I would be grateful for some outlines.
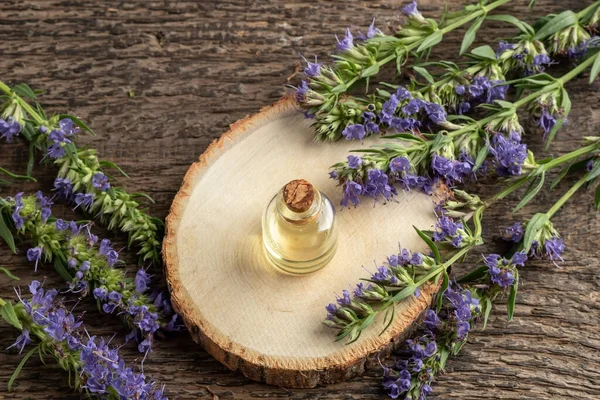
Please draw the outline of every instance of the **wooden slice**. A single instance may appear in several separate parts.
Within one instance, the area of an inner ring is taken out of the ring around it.
[[[342,191],[328,175],[329,167],[334,163],[345,159],[349,150],[372,145],[379,139],[369,139],[363,144],[356,142],[314,143],[311,123],[297,109],[293,98],[285,98],[255,115],[235,123],[229,131],[211,145],[187,173],[167,219],[167,232],[163,248],[165,273],[174,307],[180,314],[194,339],[218,360],[233,370],[239,370],[248,378],[286,387],[309,387],[344,380],[361,373],[367,360],[390,352],[406,335],[430,303],[437,286],[429,285],[422,289],[419,298],[411,297],[397,307],[395,319],[388,330],[381,334],[383,319],[379,319],[354,343],[335,342],[335,331],[322,325],[326,306],[344,289],[349,289],[376,268],[374,261],[382,262],[389,255],[398,251],[399,244],[415,251],[427,250],[412,228],[431,229],[435,221],[432,198],[420,193],[400,193],[396,200],[386,204],[365,200],[357,208],[338,210],[337,217],[339,232],[338,250],[332,261],[320,271],[303,276],[291,276],[277,270],[267,262],[261,239],[261,216],[270,199],[288,182],[294,179],[306,179],[339,205]]]

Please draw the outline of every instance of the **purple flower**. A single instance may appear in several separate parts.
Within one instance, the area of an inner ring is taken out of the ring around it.
[[[412,99],[412,95],[410,91],[405,88],[401,86],[399,86],[396,91],[394,95],[396,99],[402,101],[400,100]]]
[[[344,184],[344,194],[341,201],[341,205],[344,207],[348,207],[350,202],[355,206],[359,205],[360,200],[358,196],[362,194],[363,189],[361,185],[353,181],[349,181]]]
[[[452,175],[453,171],[453,166],[452,161],[436,154],[433,155],[432,162],[432,168],[435,173],[440,176],[445,177]]]
[[[495,284],[502,288],[507,288],[514,283],[514,275],[512,271],[500,268],[496,266],[488,268],[488,272],[490,276],[490,281]]]
[[[306,81],[302,80],[300,84],[296,89],[296,98],[297,102],[301,103],[305,101],[306,99],[306,95],[309,89],[308,83]]]
[[[107,176],[102,173],[95,173],[92,179],[92,183],[93,187],[99,189],[103,192],[110,188],[110,184]]]
[[[67,229],[69,228],[69,224],[65,221],[61,219],[57,219],[55,223],[56,227],[56,228],[58,231],[62,231]]]
[[[438,124],[442,123],[446,121],[447,113],[441,105],[434,103],[428,102],[430,103],[425,103],[424,107],[427,114],[432,123]]]
[[[376,273],[372,274],[371,278],[374,282],[386,284],[396,284],[398,281],[396,277],[397,276],[392,275],[389,269],[384,266],[379,266]]]
[[[522,224],[519,222],[515,222],[515,223],[502,231],[502,237],[504,240],[511,241],[516,243],[521,241],[523,237],[524,233]]]
[[[404,157],[396,157],[391,160],[390,165],[390,170],[393,172],[405,172],[409,170],[411,166],[409,161],[408,158]]]
[[[60,143],[55,143],[48,147],[47,151],[47,155],[51,158],[55,159],[62,158],[66,153],[64,149],[61,145]]]
[[[402,108],[402,112],[408,115],[415,114],[419,112],[423,103],[423,101],[419,99],[412,99]]]
[[[497,51],[496,52],[496,57],[499,58],[501,54],[508,50],[514,49],[515,45],[510,43],[504,42],[499,42]]]
[[[347,158],[349,168],[354,169],[355,169],[359,168],[362,164],[362,159],[359,157],[353,155],[349,155]]]
[[[349,125],[342,131],[342,135],[347,139],[345,140],[353,140],[351,139],[363,140],[366,135],[366,131],[364,126],[360,124],[352,124],[354,125]]]
[[[403,13],[408,16],[415,16],[420,15],[420,13],[417,8],[417,2],[414,0],[411,3],[403,7],[402,10]]]
[[[98,300],[105,301],[107,297],[107,292],[105,288],[99,287],[97,288],[95,288],[93,292],[94,298]]]
[[[338,179],[339,175],[337,171],[334,170],[329,172],[329,177],[332,179]]]
[[[73,186],[69,178],[56,178],[54,182],[54,187],[53,191],[55,191],[57,196],[64,199],[68,201],[72,198],[73,192]]]
[[[317,58],[315,55],[315,62],[309,62],[306,58],[302,56],[302,57],[307,64],[307,65],[304,70],[304,72],[308,77],[312,78],[317,76],[320,74],[320,70],[322,63],[317,63]]]
[[[93,204],[94,200],[94,195],[90,193],[77,193],[75,196],[74,201],[76,205],[75,209],[76,208],[80,206],[84,209],[87,209]]]
[[[35,247],[27,250],[27,257],[30,262],[35,262],[35,269],[33,270],[37,271],[38,263],[41,258],[43,252],[43,248],[41,247]]]
[[[346,31],[345,35],[341,41],[336,35],[336,39],[338,43],[337,48],[341,51],[347,51],[353,48],[354,44],[353,43],[353,36],[348,28]]]
[[[458,114],[461,115],[468,113],[471,108],[471,106],[469,102],[460,102],[457,109]]]
[[[51,200],[44,196],[42,192],[38,191],[39,192],[36,192],[37,201],[37,205],[40,210],[41,214],[41,218],[43,222],[46,222],[49,217],[51,214],[51,207],[53,203]]]
[[[551,238],[546,240],[544,244],[546,256],[553,261],[556,259],[563,261],[562,257],[561,257],[565,249],[565,244],[564,246],[563,240],[555,236]]]
[[[432,309],[428,309],[425,319],[424,318],[423,323],[428,330],[434,331],[441,326],[441,321],[438,316],[436,312]]]
[[[19,212],[20,211],[14,211],[11,215],[12,219],[17,230],[22,228],[24,223],[24,219],[21,216]]]
[[[501,256],[497,254],[491,254],[485,257],[484,258],[484,264],[490,268],[496,267],[498,263],[498,262],[501,258]]]
[[[473,85],[469,86],[469,94],[474,97],[476,98],[480,96],[484,93],[484,89],[482,86],[476,85]]]
[[[150,281],[150,275],[143,269],[139,269],[136,274],[134,281],[136,292],[140,293],[140,294],[144,292],[148,289]]]
[[[374,37],[378,34],[379,34],[383,33],[378,29],[375,26],[375,18],[373,18],[372,22],[369,27],[367,33],[366,38],[370,39]]]
[[[0,119],[0,138],[4,138],[8,143],[16,136],[21,132],[21,125],[10,115],[7,120]]]
[[[32,343],[32,341],[30,338],[29,330],[25,328],[12,345],[7,348],[7,350],[13,347],[15,347],[19,349],[19,355],[23,350],[26,345]]]
[[[539,119],[538,124],[542,129],[544,132],[544,138],[547,136],[556,124],[556,119],[553,115],[549,113],[547,109],[544,108]]]
[[[376,169],[372,169],[368,171],[368,179],[364,187],[363,194],[370,196],[376,199],[381,196],[385,199],[391,198],[396,192],[394,188],[388,184],[388,177],[382,170]]]
[[[379,116],[380,120],[384,123],[390,125],[392,119],[394,115],[399,103],[399,99],[395,95],[391,95],[389,100],[383,103],[382,110]]]
[[[326,310],[328,314],[327,319],[329,320],[333,320],[338,309],[338,308],[335,304],[331,303],[326,306]]]
[[[457,338],[462,340],[466,337],[470,330],[470,326],[469,322],[465,321],[459,321],[456,326],[456,330]]]
[[[528,260],[527,254],[524,252],[518,252],[513,255],[513,256],[511,260],[511,264],[518,266],[524,267],[525,262]]]
[[[355,289],[354,289],[353,293],[355,297],[360,297],[364,295],[364,289],[365,289],[363,284],[362,282],[357,284]]]
[[[465,86],[463,85],[458,85],[455,87],[455,91],[457,95],[461,96],[465,94],[466,90]]]
[[[351,299],[350,292],[347,290],[343,290],[342,293],[342,297],[337,298],[337,303],[341,306],[345,306],[350,305],[352,300]]]
[[[551,61],[550,57],[546,54],[539,54],[534,57],[533,64],[535,66],[549,65],[551,62]]]
[[[521,144],[518,135],[511,135],[508,139],[502,134],[497,133],[493,137],[492,142],[489,148],[490,152],[495,158],[496,173],[501,176],[521,175],[522,166],[527,157],[527,147],[525,144]]]

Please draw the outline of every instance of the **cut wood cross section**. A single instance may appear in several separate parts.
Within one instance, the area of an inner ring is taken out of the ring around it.
[[[361,373],[368,359],[387,354],[409,333],[430,302],[438,286],[426,285],[418,298],[413,296],[397,306],[394,321],[382,335],[383,318],[378,319],[355,343],[335,342],[335,331],[322,325],[327,304],[335,301],[335,296],[368,276],[389,255],[397,252],[399,245],[415,251],[425,251],[426,247],[412,228],[431,229],[435,221],[432,198],[420,193],[399,193],[395,200],[384,203],[366,199],[356,208],[338,210],[339,243],[336,255],[326,268],[305,276],[286,275],[268,264],[261,240],[261,216],[270,199],[283,185],[294,179],[306,179],[339,205],[342,190],[328,175],[329,166],[345,159],[351,149],[370,146],[381,139],[369,138],[362,144],[358,142],[315,143],[311,123],[298,110],[293,98],[285,98],[255,115],[237,122],[191,166],[173,203],[167,221],[167,233],[164,244],[165,273],[173,303],[195,340],[224,365],[252,379],[286,387],[309,387],[344,380]]]

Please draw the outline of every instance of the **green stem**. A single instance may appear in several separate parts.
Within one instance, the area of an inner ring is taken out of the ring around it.
[[[512,0],[498,0],[489,5],[481,7],[479,10],[470,13],[464,17],[452,23],[435,32],[440,32],[444,35],[465,24],[481,16],[485,15],[490,11],[511,1]],[[405,47],[405,54],[409,54],[413,50],[417,50],[428,37],[425,37]],[[394,53],[376,62],[375,64],[380,67],[394,60],[397,56],[395,52]],[[349,82],[345,83],[348,88],[363,77],[359,75],[352,78]]]
[[[4,92],[8,96],[16,101],[25,111],[29,116],[35,120],[38,125],[42,125],[47,121],[39,115],[35,109],[14,92],[13,92],[9,86],[4,83],[0,81],[0,91]]]
[[[547,171],[556,167],[563,164],[576,159],[583,155],[585,155],[599,149],[600,147],[600,143],[593,143],[593,144],[583,147],[568,153],[556,158],[549,162],[541,165],[540,168],[541,171]]]
[[[589,171],[579,179],[555,204],[548,210],[546,214],[549,220],[572,196],[572,195],[576,193],[587,181],[589,175]]]
[[[36,182],[36,179],[30,176],[18,175],[11,172],[1,167],[0,168],[0,173],[2,173],[14,179],[25,180],[29,181]]]

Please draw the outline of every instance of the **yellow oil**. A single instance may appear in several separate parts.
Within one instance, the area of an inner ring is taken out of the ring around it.
[[[268,258],[275,266],[289,273],[296,274],[304,274],[313,272],[324,267],[335,254],[337,247],[337,226],[335,222],[335,208],[329,199],[317,190],[315,194],[315,198],[310,208],[302,213],[293,212],[286,206],[281,192],[274,197],[265,210],[262,223],[264,247]]]

